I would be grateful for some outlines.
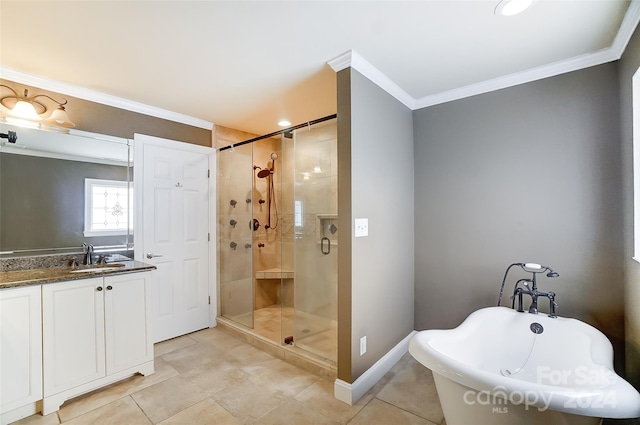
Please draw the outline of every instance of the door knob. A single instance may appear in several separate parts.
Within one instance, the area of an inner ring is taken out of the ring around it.
[[[147,259],[151,259],[155,257],[162,257],[163,255],[154,254],[151,252],[150,252],[146,254]]]

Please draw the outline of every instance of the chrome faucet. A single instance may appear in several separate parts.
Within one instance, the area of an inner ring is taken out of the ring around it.
[[[92,265],[93,263],[93,257],[92,255],[94,251],[94,248],[92,244],[83,243],[82,246],[83,246],[84,258],[84,264],[87,265]]]

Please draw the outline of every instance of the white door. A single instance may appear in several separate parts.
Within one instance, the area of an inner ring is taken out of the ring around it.
[[[190,145],[147,136],[136,135],[136,144],[142,143],[142,212],[135,216],[142,220],[142,242],[135,247],[143,246],[141,253],[136,250],[136,258],[157,267],[152,291],[153,317],[153,341],[158,342],[201,329],[209,327],[209,154]]]

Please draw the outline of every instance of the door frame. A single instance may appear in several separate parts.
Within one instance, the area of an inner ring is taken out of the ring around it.
[[[217,290],[217,225],[216,202],[216,152],[215,148],[147,135],[135,133],[132,141],[134,172],[133,180],[136,190],[134,197],[134,257],[136,261],[145,262],[142,238],[135,235],[143,236],[143,211],[144,149],[145,145],[196,153],[208,155],[209,177],[208,182],[209,204],[209,210],[208,231],[210,236],[208,244],[208,294],[210,298],[208,327],[215,327],[218,309]]]

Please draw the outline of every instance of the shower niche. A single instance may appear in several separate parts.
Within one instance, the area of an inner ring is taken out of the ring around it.
[[[328,117],[313,124],[295,127],[275,136],[256,138],[243,144],[221,149],[218,156],[218,234],[220,316],[246,331],[278,345],[289,347],[332,362],[336,362],[337,320],[337,134],[335,117]]]

